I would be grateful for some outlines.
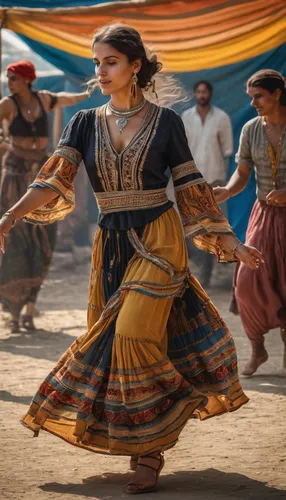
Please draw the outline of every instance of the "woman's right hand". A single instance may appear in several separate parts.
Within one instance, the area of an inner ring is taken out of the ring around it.
[[[214,189],[213,187],[214,196],[217,203],[221,203],[227,200],[231,197],[230,191],[225,187],[215,187]]]
[[[1,249],[2,253],[5,253],[5,236],[9,231],[11,228],[13,224],[13,220],[12,217],[8,216],[7,216],[0,218],[0,251]]]

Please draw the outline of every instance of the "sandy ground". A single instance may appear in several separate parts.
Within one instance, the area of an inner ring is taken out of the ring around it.
[[[41,314],[36,320],[41,329],[32,334],[23,333],[12,335],[6,330],[3,317],[0,326],[0,400],[1,464],[0,497],[4,499],[24,500],[57,500],[97,499],[108,500],[127,498],[123,487],[132,475],[128,471],[128,459],[97,455],[75,448],[56,438],[43,432],[35,439],[32,434],[18,423],[19,418],[25,411],[33,394],[42,380],[61,354],[77,336],[85,331],[86,303],[89,265],[70,267],[70,257],[56,254],[52,269],[43,289],[38,304]],[[286,498],[286,455],[285,451],[286,421],[286,379],[279,373],[282,349],[278,331],[273,331],[266,337],[270,358],[257,375],[249,379],[242,379],[243,386],[252,401],[237,412],[203,422],[190,421],[183,432],[179,444],[166,454],[166,464],[161,477],[159,492],[143,496],[147,499],[236,500],[270,500]],[[211,295],[233,333],[238,351],[240,367],[249,356],[249,346],[238,318],[227,312],[231,292],[222,288],[223,283],[230,283],[231,268],[219,267],[215,277],[216,287],[211,290]],[[61,268],[64,261],[67,268]]]

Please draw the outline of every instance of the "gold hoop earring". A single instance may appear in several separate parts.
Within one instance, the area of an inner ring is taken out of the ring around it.
[[[132,97],[136,98],[137,96],[137,89],[138,77],[136,73],[135,71],[132,77],[131,93]]]

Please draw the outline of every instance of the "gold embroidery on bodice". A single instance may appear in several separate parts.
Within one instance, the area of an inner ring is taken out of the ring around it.
[[[112,145],[109,133],[105,114],[106,110],[106,104],[96,110],[95,139],[95,157],[97,172],[104,191],[114,191],[143,190],[143,167],[152,141],[156,133],[162,109],[150,103],[140,128],[128,145],[121,153],[116,152]]]

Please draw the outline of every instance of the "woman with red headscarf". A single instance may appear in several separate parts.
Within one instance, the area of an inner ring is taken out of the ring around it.
[[[0,187],[0,216],[26,192],[28,185],[32,182],[47,158],[48,132],[48,120],[47,113],[57,107],[73,105],[87,98],[90,94],[86,93],[73,94],[64,92],[54,93],[44,90],[36,92],[32,88],[32,83],[36,78],[35,66],[30,61],[22,60],[8,65],[7,70],[8,86],[11,94],[0,101],[0,122],[4,119],[8,122],[9,132],[9,142],[1,142],[0,147],[6,149],[2,164],[2,175]],[[4,308],[11,313],[10,327],[12,334],[19,331],[19,320],[22,309],[26,304],[26,310],[22,318],[22,326],[29,331],[35,329],[33,321],[35,303],[42,283],[47,273],[50,264],[56,236],[56,225],[35,227],[19,221],[9,234],[7,241],[7,251],[2,257],[0,268],[0,298]]]

